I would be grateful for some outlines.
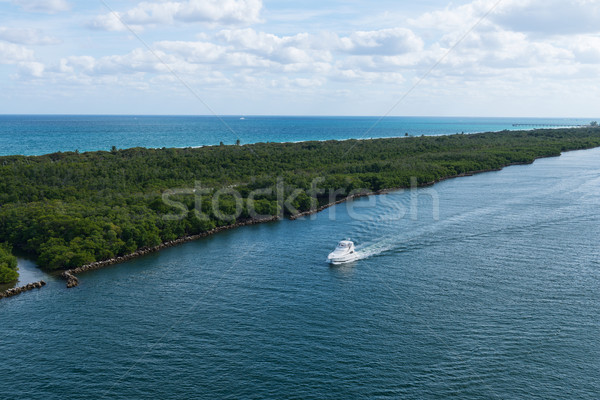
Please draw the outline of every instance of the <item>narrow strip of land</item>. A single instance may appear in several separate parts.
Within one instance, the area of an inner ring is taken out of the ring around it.
[[[489,170],[496,170],[512,164],[530,163],[541,157],[559,156],[562,152],[600,146],[600,129],[593,127],[488,133],[450,136],[292,143],[261,143],[249,145],[175,149],[134,149],[80,153],[58,153],[35,157],[15,156],[0,157],[0,242],[29,253],[45,268],[81,271],[110,264],[232,227],[284,217],[295,217],[317,211],[348,198],[394,189],[431,184],[441,180]]]

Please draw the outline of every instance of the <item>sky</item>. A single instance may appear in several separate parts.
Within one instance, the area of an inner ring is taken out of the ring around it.
[[[557,117],[597,117],[600,113],[600,0],[491,0],[457,1],[265,0],[0,0],[0,114],[306,115]]]

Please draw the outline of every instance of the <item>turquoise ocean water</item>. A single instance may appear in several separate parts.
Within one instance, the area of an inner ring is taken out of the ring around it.
[[[48,287],[0,301],[0,399],[269,399],[597,399],[600,392],[600,345],[598,341],[600,301],[600,149],[564,153],[561,157],[536,160],[535,164],[445,181],[432,187],[364,198],[333,207],[311,218],[244,227],[115,266],[80,275],[81,286],[67,290],[63,282],[36,269],[34,262],[20,261],[24,279],[47,279]],[[339,239],[352,238],[365,258],[349,265],[330,267],[324,261]]]
[[[242,144],[261,142],[287,142],[317,140],[340,140],[354,138],[396,137],[406,135],[432,135],[524,129],[531,129],[533,124],[543,124],[552,126],[589,124],[589,119],[486,118],[434,117],[389,117],[381,120],[377,117],[296,117],[234,116],[215,117],[201,116],[46,116],[42,115],[22,116],[0,115],[0,155],[22,154],[27,155],[38,155],[61,151],[71,151],[110,150],[113,145],[119,148],[142,147],[190,147],[207,145],[234,144],[238,139]]]

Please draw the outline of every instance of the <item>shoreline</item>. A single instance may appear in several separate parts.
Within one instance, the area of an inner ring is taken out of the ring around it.
[[[504,168],[517,165],[530,165],[533,163],[512,163],[500,168],[495,169],[479,170],[441,178],[439,180],[423,183],[413,187],[401,187],[381,189],[377,191],[365,192],[361,192],[347,196],[339,200],[321,206],[316,209],[303,212],[289,217],[290,220],[295,220],[307,216],[313,215],[325,210],[335,205],[341,204],[348,201],[364,197],[374,196],[388,194],[397,191],[414,189],[418,188],[429,187],[446,180],[472,176],[478,174],[489,172],[495,172],[500,171]],[[535,159],[548,158],[550,157],[540,157]]]
[[[77,287],[79,282],[76,275],[81,273],[106,267],[117,264],[147,255],[165,249],[196,240],[207,237],[220,232],[241,227],[277,221],[281,219],[278,215],[268,218],[248,220],[229,225],[221,226],[199,234],[186,236],[162,243],[156,246],[140,249],[132,253],[122,256],[111,258],[106,260],[98,261],[75,268],[63,271],[60,276],[67,281],[67,288]]]
[[[340,142],[344,142],[353,140],[360,141],[364,141],[384,139],[404,139],[424,137],[440,137],[458,135],[473,135],[490,133],[513,132],[523,131],[526,132],[538,130],[582,129],[592,127],[591,125],[568,125],[562,126],[558,125],[540,126],[534,124],[516,127],[514,125],[510,128],[496,131],[466,131],[437,134],[409,133],[408,135],[402,134],[395,136],[381,136],[352,138],[310,139],[283,141],[254,141],[246,143],[241,143],[240,146],[271,143],[278,144],[293,144],[313,142],[327,142],[331,141]],[[0,154],[0,157],[43,157],[51,154],[66,153],[73,153],[78,151],[78,149],[73,150],[61,150],[38,154]],[[178,146],[171,146],[165,148],[171,149],[199,149],[209,147],[220,147],[220,144],[202,144],[200,145]],[[132,146],[128,147],[118,148],[118,150],[127,150],[141,148],[156,150],[164,149],[165,147],[148,147]],[[81,150],[80,154],[100,152],[110,152],[110,150],[103,149]],[[225,144],[225,146],[235,146],[235,144]],[[109,117],[121,115],[105,115]],[[91,116],[105,116],[103,115],[88,115]],[[10,113],[5,115],[13,116]],[[426,117],[429,118],[439,118],[437,117]],[[454,117],[458,119],[464,117]]]
[[[0,292],[0,299],[16,296],[22,293],[36,289],[40,289],[46,285],[46,282],[43,280],[31,283],[18,287],[11,288]]]
[[[79,283],[78,275],[82,273],[107,267],[118,264],[169,248],[204,238],[218,233],[223,231],[230,230],[240,227],[278,221],[282,218],[279,215],[260,219],[252,219],[229,225],[221,226],[199,234],[186,236],[173,240],[165,242],[153,247],[140,249],[132,253],[122,256],[116,257],[101,261],[98,261],[68,270],[64,270],[59,276],[66,281],[67,288],[77,287]],[[399,187],[395,188],[387,188],[376,191],[362,192],[350,195],[330,203],[325,204],[314,209],[293,215],[288,218],[293,221],[297,219],[316,214],[333,206],[352,200],[364,197],[387,194],[396,191],[410,189],[413,187]],[[510,163],[500,168],[493,169],[472,171],[442,178],[435,181],[420,184],[413,188],[429,187],[446,180],[471,176],[478,174],[489,172],[496,172],[510,166],[523,165],[531,165],[535,160],[544,158],[559,157],[562,153],[558,156],[542,156],[538,157],[531,162]]]

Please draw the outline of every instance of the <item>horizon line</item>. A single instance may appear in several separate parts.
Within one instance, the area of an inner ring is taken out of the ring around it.
[[[210,118],[227,117],[236,117],[240,118],[255,117],[271,117],[294,118],[381,118],[381,115],[345,115],[297,114],[219,114],[217,115],[207,114],[125,114],[101,113],[97,114],[89,113],[0,113],[0,117],[13,116],[18,116],[22,117],[31,116],[46,116],[83,117],[87,116],[100,117],[206,117]],[[577,117],[553,116],[496,116],[452,115],[396,115],[383,117],[384,119],[391,118],[469,118],[520,119],[593,119],[598,117],[581,116]]]

